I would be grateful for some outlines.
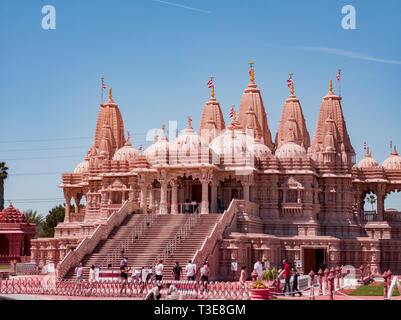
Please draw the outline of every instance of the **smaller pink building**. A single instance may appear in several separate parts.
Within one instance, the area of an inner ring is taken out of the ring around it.
[[[36,230],[35,224],[28,224],[24,214],[15,208],[10,203],[9,207],[0,212],[0,263],[8,263],[13,260],[17,260],[17,262],[26,261],[28,256],[30,256],[31,239],[35,236]]]

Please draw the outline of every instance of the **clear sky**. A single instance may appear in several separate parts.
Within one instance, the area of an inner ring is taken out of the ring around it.
[[[7,161],[10,175],[5,185],[5,198],[13,200],[14,205],[22,210],[34,209],[45,215],[52,206],[63,202],[60,188],[61,172],[71,172],[84,157],[92,144],[100,100],[100,77],[104,76],[107,87],[113,86],[113,96],[122,113],[126,130],[131,130],[133,147],[150,144],[145,138],[147,130],[176,119],[180,130],[187,125],[187,116],[192,115],[194,128],[198,128],[202,110],[211,93],[206,85],[209,76],[215,76],[216,96],[227,118],[231,104],[238,106],[241,96],[249,81],[248,62],[254,61],[256,82],[261,89],[272,135],[276,134],[283,104],[289,93],[286,84],[289,72],[294,73],[295,93],[300,98],[310,135],[313,136],[322,97],[328,92],[329,78],[335,79],[339,67],[343,69],[342,87],[343,109],[349,133],[359,161],[364,155],[363,142],[367,141],[375,159],[381,163],[390,153],[389,141],[401,145],[400,123],[401,117],[400,99],[401,43],[399,34],[401,5],[400,0],[372,1],[353,1],[289,0],[285,1],[193,0],[84,0],[0,0],[0,7],[0,89],[1,94],[0,161]],[[356,10],[356,30],[344,30],[341,25],[343,5],[353,5]],[[56,10],[56,30],[42,30],[43,5],[53,5]],[[401,208],[401,194],[390,198],[389,206]]]

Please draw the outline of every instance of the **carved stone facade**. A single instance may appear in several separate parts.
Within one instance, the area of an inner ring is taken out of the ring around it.
[[[234,261],[251,269],[256,259],[262,258],[279,268],[283,258],[300,263],[300,271],[307,273],[322,266],[332,267],[349,264],[356,265],[369,263],[379,269],[401,270],[401,221],[399,212],[386,212],[383,205],[385,197],[391,192],[401,190],[401,160],[396,151],[380,167],[371,157],[370,152],[356,167],[355,153],[350,141],[341,107],[341,98],[334,94],[331,87],[322,101],[315,133],[311,144],[299,100],[292,91],[285,103],[275,144],[273,144],[260,91],[252,79],[242,98],[238,121],[234,115],[231,123],[226,129],[220,106],[213,94],[203,113],[199,135],[194,132],[190,122],[185,132],[173,141],[169,141],[164,130],[160,141],[157,135],[153,144],[141,153],[132,147],[129,136],[125,141],[122,118],[117,104],[110,98],[109,102],[101,106],[94,143],[83,162],[78,165],[73,173],[64,173],[62,185],[66,202],[66,220],[57,226],[54,239],[33,240],[34,261],[44,264],[52,260],[60,261],[68,250],[72,249],[127,202],[149,214],[179,214],[193,212],[204,214],[235,210],[233,221],[227,221],[227,226],[219,226],[225,233],[214,237],[218,243],[210,243],[209,260],[215,267],[216,277],[233,277],[230,267]],[[365,196],[372,191],[377,194],[378,214],[369,222],[363,208]],[[243,200],[245,204],[229,209],[233,199]],[[83,198],[86,202],[84,209],[78,208]],[[75,212],[71,212],[71,201],[75,202]]]

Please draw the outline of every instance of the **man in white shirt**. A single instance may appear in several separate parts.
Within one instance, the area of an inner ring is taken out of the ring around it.
[[[187,276],[188,280],[192,280],[193,281],[195,280],[196,266],[196,265],[192,263],[192,260],[189,260],[189,262],[186,266],[185,268],[187,273]]]
[[[156,277],[156,281],[162,281],[163,275],[163,268],[164,270],[163,260],[159,260],[155,268]]]
[[[254,265],[254,269],[257,274],[257,280],[260,281],[262,280],[263,266],[262,259],[259,259]]]

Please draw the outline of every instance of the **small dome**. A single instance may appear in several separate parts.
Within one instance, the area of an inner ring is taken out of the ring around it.
[[[75,175],[76,174],[80,174],[87,173],[89,170],[89,160],[88,156],[87,156],[84,161],[83,161],[76,166],[74,170]]]
[[[278,149],[275,154],[278,158],[282,159],[293,158],[302,158],[306,157],[306,152],[305,148],[301,146],[294,142],[287,142]]]
[[[2,211],[0,213],[0,223],[27,223],[26,217],[23,213],[16,209],[10,204],[10,206]]]
[[[358,163],[358,167],[361,168],[375,168],[379,167],[379,165],[377,161],[372,157],[370,152],[368,147],[367,150],[365,157]]]
[[[209,153],[210,149],[206,140],[201,137],[196,133],[192,127],[188,127],[183,133],[170,144],[170,164],[176,163],[179,164],[196,164],[202,162],[209,163]]]
[[[385,160],[384,161],[382,165],[384,169],[401,169],[401,158],[398,154],[396,150],[396,147],[394,147],[394,151],[392,152],[390,157]]]
[[[118,150],[116,152],[114,155],[113,160],[120,161],[126,161],[133,160],[138,156],[139,152],[134,148],[133,148],[131,143],[130,142],[130,136],[128,133],[128,136],[127,141],[126,141],[124,146]]]
[[[254,153],[255,157],[261,159],[265,158],[272,157],[272,153],[270,149],[264,144],[260,141],[256,140],[254,143]]]
[[[223,134],[217,137],[211,142],[210,147],[214,153],[220,157],[220,159],[224,159],[224,164],[243,163],[250,159],[250,157],[254,155],[254,151],[252,147],[254,145],[254,138],[251,136],[244,133],[241,129],[237,129],[231,128],[226,130]]]
[[[154,141],[152,145],[147,148],[143,153],[145,155],[148,162],[153,165],[158,164],[168,164],[169,154],[170,148],[170,144],[165,134],[165,131],[163,127],[163,137],[158,141],[156,136]]]

